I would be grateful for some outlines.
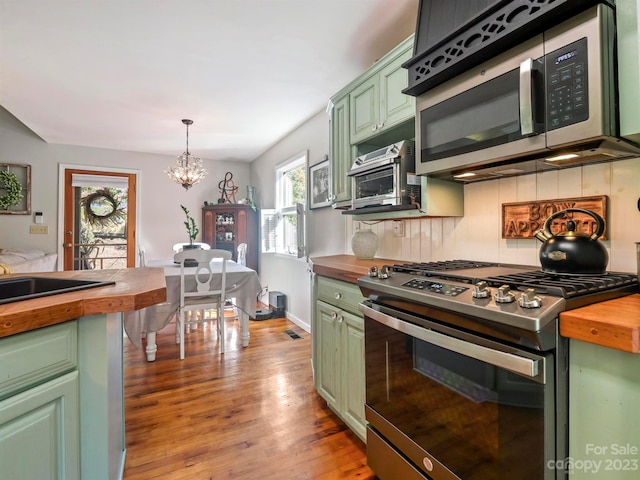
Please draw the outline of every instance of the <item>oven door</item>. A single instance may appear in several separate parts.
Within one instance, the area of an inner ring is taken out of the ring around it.
[[[504,160],[521,155],[525,152],[538,153],[546,150],[544,130],[544,73],[542,36],[538,36],[504,54],[445,83],[417,98],[416,133],[417,150],[420,154],[420,161],[417,166],[417,174],[429,174],[443,172],[455,172],[459,169],[483,165],[490,161]]]
[[[468,480],[535,480],[555,478],[555,471],[546,466],[555,456],[555,427],[553,354],[533,353],[471,335],[421,318],[418,325],[410,321],[411,316],[405,313],[389,311],[386,307],[360,305],[365,317],[366,417],[369,422],[367,456],[369,464],[381,480],[393,480],[399,471],[405,472],[403,478],[461,479]],[[424,477],[415,476],[411,471],[420,472]]]
[[[353,197],[352,204],[353,208],[357,208],[376,205],[397,205],[401,203],[401,199],[399,199],[400,171],[399,164],[397,163],[375,168],[352,176],[352,187]]]

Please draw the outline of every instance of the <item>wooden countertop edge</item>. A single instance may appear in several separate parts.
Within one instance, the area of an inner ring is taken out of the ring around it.
[[[117,283],[112,286],[106,286],[1,305],[0,310],[0,338],[60,323],[84,316],[136,310],[166,301],[166,286],[163,268],[137,268],[132,269],[59,272],[8,275],[1,278],[28,276],[43,276],[65,278],[79,278],[91,280],[111,280]]]
[[[640,353],[640,294],[633,294],[561,313],[559,317],[560,329],[560,334],[565,337],[631,353]],[[334,255],[330,256],[311,258],[312,270],[316,274],[356,284],[358,278],[368,273],[369,267],[396,264],[403,261],[379,258],[365,260],[359,259],[352,255]]]
[[[401,263],[401,261],[383,258],[363,259],[359,259],[352,255],[345,255],[337,255],[322,257],[315,257],[310,259],[312,266],[312,271],[317,274],[355,284],[357,284],[357,279],[362,276],[367,275],[370,267],[375,266],[379,268],[385,265],[391,265]]]
[[[560,313],[560,332],[562,336],[631,353],[640,353],[640,293],[630,295],[572,310]]]

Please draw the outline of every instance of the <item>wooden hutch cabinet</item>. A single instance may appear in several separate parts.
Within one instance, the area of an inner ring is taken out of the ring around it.
[[[249,206],[241,204],[224,204],[206,205],[202,209],[202,241],[208,244],[213,248],[229,250],[233,255],[233,260],[237,261],[237,246],[242,243],[247,243],[246,266],[258,272],[258,263],[260,243],[259,234],[259,212]]]

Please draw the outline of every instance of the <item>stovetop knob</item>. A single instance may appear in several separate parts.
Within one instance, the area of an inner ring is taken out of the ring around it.
[[[491,292],[486,281],[479,281],[473,285],[472,297],[477,298],[486,298],[490,296]]]
[[[525,290],[520,297],[519,302],[520,306],[524,308],[540,308],[542,305],[542,301],[540,297],[536,295],[536,291],[532,288],[528,288],[530,289]]]
[[[389,267],[387,265],[383,265],[380,269],[378,273],[378,278],[383,279],[388,279],[390,275],[389,271]]]
[[[496,303],[511,303],[515,301],[515,297],[514,293],[510,291],[509,285],[503,285],[498,288],[497,292],[494,296]]]

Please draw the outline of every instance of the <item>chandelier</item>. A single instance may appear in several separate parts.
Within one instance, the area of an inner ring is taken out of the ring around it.
[[[194,157],[189,151],[189,135],[188,130],[193,121],[189,119],[183,119],[182,122],[186,127],[186,150],[183,154],[178,156],[176,165],[170,167],[165,171],[172,180],[181,185],[187,190],[192,186],[200,182],[206,176],[206,172],[202,165],[202,158]]]

